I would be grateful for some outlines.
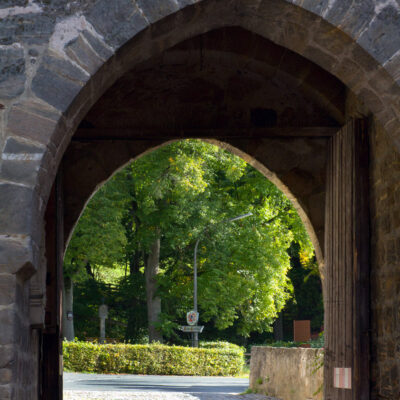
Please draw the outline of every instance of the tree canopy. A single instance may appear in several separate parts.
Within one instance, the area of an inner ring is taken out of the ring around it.
[[[158,327],[167,338],[176,335],[176,327],[184,322],[186,313],[193,307],[193,252],[195,243],[199,238],[198,261],[198,301],[201,321],[211,323],[219,330],[235,325],[238,334],[246,336],[253,332],[270,330],[273,322],[291,295],[292,286],[287,274],[291,263],[288,250],[294,241],[305,260],[313,257],[313,248],[301,220],[288,199],[264,176],[240,158],[214,145],[198,140],[185,140],[172,143],[140,157],[119,172],[93,196],[77,225],[65,258],[65,267],[68,275],[82,280],[82,271],[100,274],[106,268],[120,271],[120,284],[128,280],[131,284],[131,305],[143,306],[145,299],[144,271],[148,266],[147,260],[155,240],[160,242],[159,262],[157,272],[157,295],[163,301]],[[247,218],[229,222],[231,218],[249,212],[253,214]],[[135,314],[128,325],[135,325]]]

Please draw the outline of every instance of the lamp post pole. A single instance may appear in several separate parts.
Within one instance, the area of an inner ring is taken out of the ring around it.
[[[197,297],[197,256],[198,246],[200,241],[201,235],[207,228],[205,228],[199,236],[195,244],[194,253],[194,266],[193,270],[194,278],[194,293],[193,297],[194,301],[194,310],[197,314],[198,310]],[[248,217],[249,216],[253,215],[250,211],[249,213],[238,216],[230,219],[224,220],[218,223],[220,223],[231,222]],[[198,347],[198,332],[193,332],[192,335],[192,347]]]

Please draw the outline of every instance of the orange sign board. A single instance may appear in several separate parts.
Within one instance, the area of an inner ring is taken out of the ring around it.
[[[293,321],[294,333],[294,341],[297,342],[306,342],[310,341],[311,337],[311,333],[310,320],[297,320]]]

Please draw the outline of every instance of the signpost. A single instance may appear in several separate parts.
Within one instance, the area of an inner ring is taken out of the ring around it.
[[[204,327],[205,326],[180,326],[179,328],[182,332],[191,333],[201,333],[203,331]]]
[[[188,325],[192,325],[190,326],[196,325],[199,319],[199,314],[197,311],[193,310],[188,312],[186,317]]]
[[[197,324],[199,320],[199,314],[196,309],[195,310],[192,310],[187,313],[186,318],[188,326],[181,326],[180,329],[181,331],[191,333],[192,339],[192,347],[198,347],[198,333],[201,333],[204,327],[205,326],[197,326]],[[197,304],[195,304],[195,306],[197,309]]]
[[[187,322],[189,326],[185,327],[181,326],[181,329],[193,327],[193,330],[185,330],[185,332],[191,332],[192,336],[192,347],[198,347],[198,333],[202,332],[204,326],[202,327],[196,326],[199,319],[199,316],[197,304],[197,256],[198,246],[202,235],[206,230],[210,228],[210,226],[205,228],[199,236],[195,244],[194,253],[193,276],[193,294],[194,310],[187,312]],[[253,215],[250,211],[249,213],[238,216],[227,220],[221,221],[221,223],[230,222],[238,220]]]

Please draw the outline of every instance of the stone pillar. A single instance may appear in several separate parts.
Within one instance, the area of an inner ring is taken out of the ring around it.
[[[105,332],[106,332],[105,327],[105,321],[108,317],[108,309],[107,305],[104,304],[99,307],[100,328],[100,338],[99,342],[102,344],[106,343],[105,342],[106,335]]]
[[[15,329],[17,313],[16,301],[17,283],[17,278],[15,274],[0,273],[0,324],[1,328],[0,343],[0,398],[6,400],[12,399],[12,395],[14,387],[13,379],[15,374],[15,368],[14,361],[16,357],[15,336]]]
[[[36,394],[36,378],[37,364],[35,358],[38,349],[34,348],[35,344],[31,339],[37,335],[31,332],[30,323],[30,286],[28,278],[35,272],[32,249],[35,248],[31,239],[28,235],[0,235],[0,325],[1,329],[0,340],[0,400],[34,399],[31,394]],[[0,218],[0,226],[6,217],[3,214]],[[12,214],[7,217],[16,222]]]

